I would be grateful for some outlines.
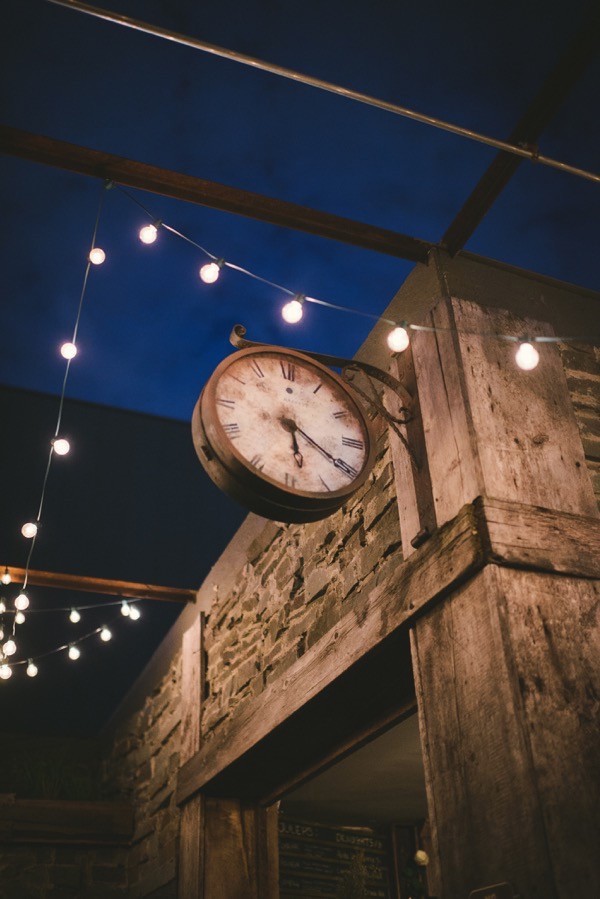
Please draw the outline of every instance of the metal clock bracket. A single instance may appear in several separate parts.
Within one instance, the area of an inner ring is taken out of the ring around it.
[[[294,348],[290,348],[328,366],[340,369],[342,377],[355,392],[359,394],[372,410],[384,418],[407,449],[416,465],[416,459],[404,436],[399,429],[398,425],[405,425],[413,419],[412,408],[413,404],[412,397],[402,383],[390,374],[377,367],[358,360],[328,355]],[[400,410],[402,417],[393,416],[385,407],[380,400],[372,379],[377,380],[395,392],[401,403]],[[246,339],[247,328],[240,324],[235,324],[229,338],[232,345],[238,349],[254,347],[269,347],[273,345]],[[370,395],[354,382],[354,377],[359,372],[366,376],[370,389]]]

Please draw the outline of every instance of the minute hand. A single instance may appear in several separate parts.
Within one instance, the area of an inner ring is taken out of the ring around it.
[[[337,468],[349,477],[352,478],[356,477],[358,471],[340,458],[336,458],[321,446],[312,438],[301,429],[297,427],[296,430],[314,447]]]

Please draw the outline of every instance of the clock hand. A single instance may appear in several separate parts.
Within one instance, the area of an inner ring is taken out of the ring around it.
[[[300,469],[303,464],[303,456],[300,451],[295,432],[298,428],[291,419],[282,418],[281,421],[282,426],[291,433],[292,439],[292,447],[295,461]]]
[[[349,477],[354,478],[358,474],[357,470],[340,458],[336,458],[321,446],[305,432],[301,429],[292,420],[286,419],[281,422],[287,422],[283,426],[293,432],[297,431],[326,458],[337,468]]]

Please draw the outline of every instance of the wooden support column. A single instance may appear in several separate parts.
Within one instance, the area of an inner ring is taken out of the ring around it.
[[[279,899],[278,869],[278,813],[276,804],[267,809],[232,798],[221,799],[197,793],[182,804],[180,830],[178,899]],[[180,758],[182,766],[197,753],[201,746],[201,711],[205,677],[202,635],[204,616],[200,614],[184,634],[182,652],[182,742]]]
[[[477,332],[549,334],[550,326],[449,297],[435,307],[429,322],[450,330],[414,334],[411,351],[429,475],[413,471],[399,440],[390,434],[397,474],[410,480],[399,503],[403,540],[415,535],[422,522],[433,515],[437,527],[455,517],[461,507],[481,495],[486,502],[520,503],[520,514],[502,521],[503,545],[521,553],[525,570],[500,566],[490,551],[483,567],[421,613],[410,630],[434,853],[431,892],[446,899],[466,899],[472,890],[507,881],[525,899],[569,899],[600,894],[597,854],[599,769],[598,760],[598,580],[563,575],[559,559],[527,560],[521,517],[551,509],[557,536],[577,559],[578,541],[570,542],[572,514],[598,519],[598,512],[563,371],[556,347],[542,345],[538,369],[522,372],[514,363],[515,344],[477,336]]]

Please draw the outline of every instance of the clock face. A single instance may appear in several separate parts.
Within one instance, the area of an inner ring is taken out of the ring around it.
[[[252,348],[235,353],[219,365],[202,394],[194,415],[194,437],[198,454],[209,474],[224,490],[241,499],[249,508],[280,520],[310,520],[324,516],[339,507],[365,479],[372,464],[373,442],[366,416],[341,379],[326,367],[297,352],[274,348]],[[269,514],[265,507],[271,500],[287,509],[296,506],[305,510],[288,516],[278,507]]]

